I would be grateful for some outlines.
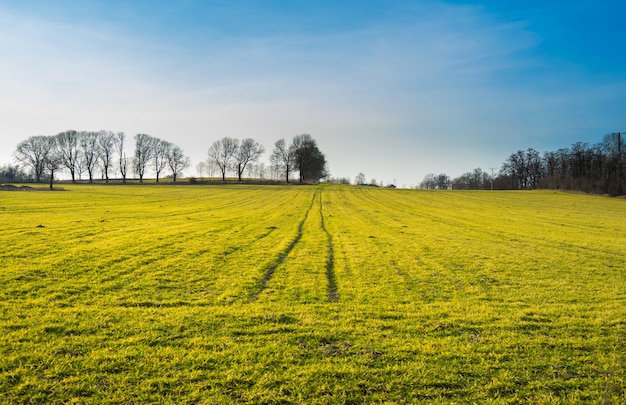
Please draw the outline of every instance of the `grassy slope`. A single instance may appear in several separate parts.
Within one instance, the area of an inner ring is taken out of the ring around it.
[[[237,401],[254,403],[391,401],[400,403],[427,400],[435,402],[624,402],[626,377],[626,206],[622,200],[547,192],[423,192],[352,187],[164,186],[75,186],[62,193],[0,193],[0,402],[106,402],[220,403]]]

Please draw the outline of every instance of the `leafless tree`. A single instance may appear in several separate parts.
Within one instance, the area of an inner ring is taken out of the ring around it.
[[[118,155],[119,169],[124,183],[126,183],[127,169],[128,160],[124,148],[125,140],[125,136],[124,132],[118,132],[115,137],[115,149]]]
[[[152,155],[153,165],[156,176],[156,181],[158,184],[161,172],[167,167],[168,163],[168,154],[173,145],[170,143],[157,138],[152,138]]]
[[[62,165],[69,170],[73,184],[75,182],[77,167],[81,159],[80,155],[79,140],[79,133],[73,129],[59,133],[56,137],[56,147],[58,155]]]
[[[436,185],[435,175],[431,173],[430,173],[425,176],[420,184],[419,188],[424,189],[435,189]]]
[[[173,181],[176,182],[178,176],[190,165],[190,161],[189,157],[185,156],[183,150],[179,147],[173,144],[169,149],[167,155],[167,159],[168,165],[172,173]]]
[[[98,137],[98,145],[100,152],[99,156],[102,166],[102,168],[106,183],[110,182],[109,181],[109,170],[113,163],[113,157],[115,149],[115,143],[116,137],[114,133],[110,131],[103,131],[105,130],[99,132]]]
[[[246,169],[247,171],[248,178],[250,178],[254,177],[255,167],[255,165],[253,164],[249,164]]]
[[[204,173],[206,172],[207,168],[207,163],[203,161],[202,161],[197,164],[196,165],[196,169],[200,176],[200,177],[204,177]]]
[[[544,171],[541,157],[538,152],[531,148],[526,151],[519,150],[515,153],[510,155],[508,159],[504,162],[501,170],[501,174],[508,177],[511,181],[511,188],[518,189],[534,189],[538,187]]]
[[[206,166],[207,175],[209,178],[213,178],[215,174],[219,169],[219,168],[216,162],[211,160],[208,160]]]
[[[602,166],[604,166],[606,174],[604,177],[607,179],[604,189],[612,195],[623,195],[624,191],[624,167],[626,164],[626,134],[619,132],[616,132],[605,135],[603,142],[599,147],[601,153],[606,156],[605,161]]]
[[[96,166],[100,156],[100,149],[98,143],[98,132],[86,132],[80,132],[79,137],[79,142],[81,149],[81,156],[89,176],[89,182],[92,184]]]
[[[262,180],[263,179],[266,177],[266,168],[265,164],[261,162],[256,166],[257,176],[258,178]]]
[[[269,178],[273,180],[277,180],[281,178],[282,174],[282,165],[280,165],[276,163],[270,159],[270,164],[268,168],[267,169],[269,173]]]
[[[442,190],[446,190],[451,183],[451,179],[450,178],[447,174],[443,173],[439,174],[435,177],[435,188]]]
[[[75,172],[77,176],[78,180],[82,180],[82,175],[84,174],[85,170],[85,163],[83,158],[79,155],[79,159],[76,161]]]
[[[219,168],[222,174],[222,180],[225,181],[226,172],[232,159],[236,156],[239,144],[238,140],[230,137],[226,137],[214,142],[211,146],[208,151],[209,162],[214,162]]]
[[[58,143],[58,137],[50,136],[51,137],[46,137],[48,142],[48,148],[49,152],[45,160],[45,167],[49,175],[49,187],[52,191],[55,173],[63,166],[63,160],[59,152]]]
[[[153,149],[153,145],[152,137],[146,134],[136,134],[134,138],[135,140],[135,154],[133,162],[134,171],[138,175],[140,179],[140,183],[142,183],[145,172],[150,161],[152,157]]]
[[[264,148],[257,142],[250,138],[246,138],[242,140],[235,157],[236,161],[238,178],[239,181],[242,181],[242,175],[245,169],[247,164],[251,162],[256,162],[260,156],[264,153]]]
[[[362,172],[361,172],[356,176],[355,180],[355,184],[360,185],[365,184],[366,180],[365,174]]]
[[[279,165],[283,167],[285,171],[285,179],[288,184],[289,181],[289,174],[293,168],[294,162],[294,156],[292,152],[288,146],[287,146],[284,137],[275,142],[273,151],[271,155],[270,159],[273,164]]]
[[[452,180],[452,182],[454,189],[462,189],[479,190],[491,188],[490,187],[491,178],[489,174],[485,172],[480,168],[476,168],[471,172],[467,172],[456,178]]]
[[[32,169],[35,179],[37,183],[41,182],[43,176],[46,168],[46,160],[51,152],[50,149],[50,143],[47,136],[39,135],[41,136],[33,136],[19,143],[14,154],[15,160],[25,167]]]

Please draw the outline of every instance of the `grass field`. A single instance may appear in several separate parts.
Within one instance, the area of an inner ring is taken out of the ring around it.
[[[56,192],[1,192],[0,200],[0,403],[390,403],[626,403],[626,200],[550,192],[435,192],[343,186],[171,186],[100,186],[75,185]]]

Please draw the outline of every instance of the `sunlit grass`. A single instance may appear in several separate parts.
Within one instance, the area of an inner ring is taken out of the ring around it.
[[[626,403],[626,206],[623,200],[548,192],[427,192],[332,186],[80,186],[57,192],[7,192],[0,194],[0,403],[359,403],[363,402],[506,403]]]

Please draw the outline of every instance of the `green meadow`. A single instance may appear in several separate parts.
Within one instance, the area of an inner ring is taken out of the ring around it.
[[[626,404],[626,200],[546,191],[420,191],[349,186],[159,185],[66,185],[63,192],[0,191],[0,403],[160,404],[289,403],[449,403]]]

